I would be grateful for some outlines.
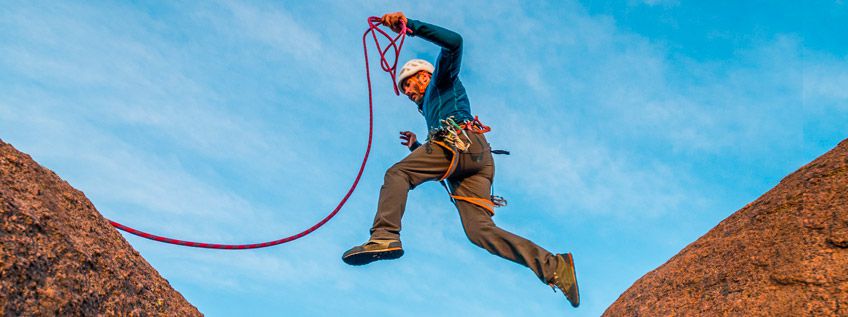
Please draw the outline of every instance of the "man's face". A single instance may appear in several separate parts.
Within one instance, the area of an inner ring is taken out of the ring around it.
[[[411,76],[403,81],[401,89],[406,96],[412,101],[416,103],[416,104],[420,102],[423,97],[427,87],[429,85],[431,77],[431,73],[424,71],[420,71],[415,74]]]

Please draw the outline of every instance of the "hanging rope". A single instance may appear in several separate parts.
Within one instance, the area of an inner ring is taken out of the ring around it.
[[[290,242],[308,235],[322,226],[335,216],[355,190],[362,175],[368,159],[372,143],[373,127],[373,100],[366,38],[371,32],[381,59],[381,68],[391,76],[395,93],[399,95],[399,90],[396,84],[396,69],[400,52],[408,30],[403,21],[401,31],[394,39],[386,32],[379,28],[382,20],[380,17],[369,17],[367,21],[369,26],[363,35],[362,40],[365,57],[366,73],[368,87],[369,109],[369,130],[367,146],[361,165],[356,177],[348,191],[332,212],[311,227],[296,234],[276,240],[258,243],[244,244],[219,244],[187,241],[155,235],[126,226],[114,221],[109,220],[111,225],[126,232],[145,238],[165,243],[191,247],[215,249],[237,250],[252,249],[268,247]],[[389,44],[382,50],[377,33],[382,35],[389,40]],[[386,54],[392,47],[394,51],[394,61],[390,63],[386,58]]]

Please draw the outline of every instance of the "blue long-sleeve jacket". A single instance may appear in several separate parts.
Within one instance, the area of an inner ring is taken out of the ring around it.
[[[467,94],[464,87],[458,77],[461,63],[462,47],[462,37],[457,33],[438,26],[408,18],[407,27],[413,31],[412,36],[419,37],[435,44],[442,48],[435,64],[435,70],[419,106],[427,123],[428,131],[441,127],[441,120],[453,116],[455,121],[460,122],[473,119]]]

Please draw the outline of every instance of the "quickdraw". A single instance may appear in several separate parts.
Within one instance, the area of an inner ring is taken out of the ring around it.
[[[485,125],[479,120],[478,116],[475,116],[474,120],[466,121],[464,125],[464,129],[470,131],[474,133],[481,134],[487,133],[491,131],[490,127]]]
[[[506,199],[504,197],[492,194],[491,197],[492,202],[493,202],[495,207],[504,207],[508,205],[508,203]]]

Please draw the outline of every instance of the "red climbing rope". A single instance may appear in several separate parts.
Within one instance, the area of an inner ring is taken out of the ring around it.
[[[381,66],[384,71],[389,73],[392,79],[394,89],[396,94],[400,94],[396,82],[396,69],[399,56],[406,34],[409,30],[402,21],[402,31],[394,39],[386,32],[379,28],[382,19],[378,17],[368,17],[369,27],[363,35],[363,46],[365,57],[366,73],[368,85],[369,109],[369,131],[367,147],[360,168],[354,181],[347,193],[333,211],[316,224],[301,232],[281,239],[261,243],[243,244],[220,244],[186,241],[155,235],[132,228],[110,220],[111,225],[126,232],[145,238],[161,242],[191,247],[218,249],[237,250],[261,248],[273,246],[289,242],[308,235],[322,226],[335,216],[353,193],[363,173],[371,149],[373,130],[373,101],[366,39],[368,34],[371,33],[381,57]],[[381,48],[378,37],[377,31],[390,41],[385,50]],[[385,55],[390,48],[394,48],[395,60],[390,64]]]

